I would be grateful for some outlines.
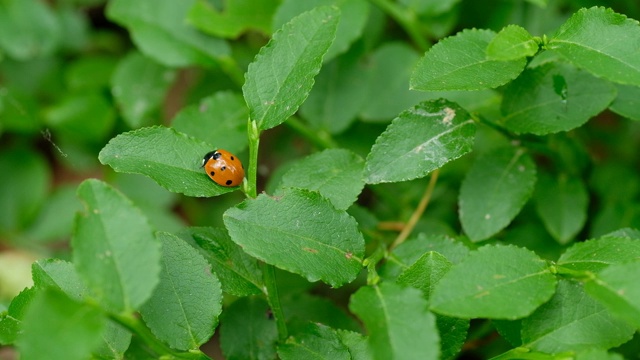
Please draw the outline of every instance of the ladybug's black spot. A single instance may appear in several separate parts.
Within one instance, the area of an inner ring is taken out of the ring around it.
[[[211,176],[215,176],[215,172],[213,171],[211,171],[210,174]]]
[[[232,161],[235,160],[234,156],[231,156],[230,158]]]
[[[222,170],[220,171],[225,171],[226,170],[226,166],[222,166],[220,169]]]
[[[233,180],[227,180],[226,183],[226,185],[231,185],[232,181]]]

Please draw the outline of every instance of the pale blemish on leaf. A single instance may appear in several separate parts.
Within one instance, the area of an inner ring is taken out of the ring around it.
[[[456,115],[456,111],[448,107],[447,107],[443,109],[445,116],[442,121],[444,125],[451,125],[452,123],[452,121]]]

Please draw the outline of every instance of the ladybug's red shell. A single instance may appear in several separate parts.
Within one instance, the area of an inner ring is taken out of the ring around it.
[[[222,186],[233,187],[241,184],[245,175],[244,169],[241,162],[236,156],[225,150],[220,149],[206,154],[203,159],[203,166],[207,174],[213,181]]]

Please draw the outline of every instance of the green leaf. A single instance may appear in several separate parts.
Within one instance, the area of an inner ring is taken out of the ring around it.
[[[439,338],[435,323],[435,317],[427,309],[427,303],[419,290],[412,288],[404,288],[398,285],[384,282],[379,286],[363,286],[350,298],[349,309],[359,317],[364,323],[369,335],[369,345],[375,359],[417,359],[426,360],[439,358]]]
[[[576,66],[584,69],[597,76],[619,83],[640,86],[640,58],[637,52],[637,45],[640,40],[640,28],[637,21],[603,7],[593,7],[589,9],[581,9],[564,23],[550,40],[547,47],[565,58]]]
[[[7,132],[11,131],[21,133],[37,133],[40,129],[41,125],[40,106],[33,97],[25,95],[11,88],[3,87],[0,93],[0,132]],[[2,75],[6,77],[11,72],[7,72]]]
[[[608,236],[575,244],[568,249],[559,259],[557,265],[580,271],[589,271],[597,273],[611,265],[619,264],[640,259],[640,242],[638,238],[613,237]]]
[[[368,338],[359,333],[345,330],[338,329],[337,332],[339,337],[341,341],[348,349],[352,360],[368,360],[373,359],[373,355],[370,348],[368,344]]]
[[[406,270],[427,252],[433,251],[445,256],[448,261],[454,264],[461,262],[468,254],[470,250],[461,242],[446,236],[433,235],[429,236],[421,233],[417,238],[411,238],[395,248],[387,260],[380,269],[380,274],[384,279],[395,280],[402,272]]]
[[[278,8],[273,18],[273,22],[272,26],[275,30],[279,28],[294,17],[304,12],[320,6],[332,6],[336,8],[340,11],[340,17],[335,35],[335,39],[324,57],[325,62],[344,52],[350,47],[353,42],[361,36],[365,28],[369,13],[369,3],[365,0],[307,0],[303,1],[295,0],[284,0]]]
[[[190,65],[214,65],[217,59],[228,56],[230,52],[229,46],[222,40],[208,36],[190,27],[185,21],[189,10],[197,0],[184,0],[180,1],[166,0],[142,0],[133,2],[126,0],[108,1],[106,12],[109,19],[127,28],[131,35],[133,41],[141,52],[160,63],[170,67],[182,67]]]
[[[640,87],[635,86],[615,84],[617,91],[617,96],[611,104],[609,108],[615,113],[633,120],[640,120]]]
[[[53,106],[45,110],[43,114],[44,118],[46,124],[54,129],[58,133],[68,136],[78,142],[85,142],[102,143],[110,133],[115,122],[115,113],[112,105],[104,95],[98,92],[87,92],[79,94],[65,95],[61,101]]]
[[[274,359],[276,355],[275,345],[278,337],[275,320],[269,316],[270,309],[266,301],[257,297],[244,297],[235,301],[225,310],[221,319],[220,334],[220,345],[226,360],[251,360]]]
[[[51,54],[59,46],[62,39],[62,29],[59,20],[48,4],[37,0],[9,0],[0,2],[0,50],[4,50],[9,56],[18,60],[26,60],[45,56]]]
[[[536,170],[534,162],[525,150],[513,147],[501,147],[484,154],[477,158],[462,182],[459,200],[459,213],[463,229],[472,241],[477,242],[487,239],[507,226],[520,211],[533,193],[536,177]]]
[[[505,127],[517,133],[531,133],[539,135],[571,130],[584,124],[592,117],[604,110],[615,99],[616,91],[612,84],[604,80],[594,77],[586,72],[562,63],[553,63],[530,69],[526,69],[520,77],[507,86],[501,109],[503,116],[501,120]]]
[[[160,122],[158,113],[170,87],[176,78],[176,72],[136,52],[131,52],[119,62],[111,80],[111,91],[122,113],[124,119],[131,128],[135,128]]]
[[[371,122],[388,122],[400,112],[426,99],[428,95],[418,91],[413,91],[407,86],[411,73],[419,59],[419,54],[410,46],[405,43],[395,42],[390,42],[384,44],[375,50],[366,61],[366,68],[369,72],[363,76],[366,83],[365,87],[367,91],[366,99],[359,114],[364,121]]]
[[[102,336],[102,343],[93,351],[93,355],[97,358],[103,359],[125,359],[125,353],[130,346],[132,340],[132,336],[131,332],[119,324],[113,321],[108,321],[105,326]]]
[[[112,312],[131,312],[137,310],[151,295],[159,279],[161,254],[159,241],[155,238],[146,218],[128,199],[105,183],[94,179],[88,179],[78,186],[78,197],[84,202],[85,212],[77,215],[74,235],[71,241],[74,263],[78,272],[93,295],[104,308]]]
[[[640,276],[640,262],[637,261],[623,264],[610,266],[597,274],[595,278],[585,284],[585,291],[590,295],[601,303],[613,314],[626,321],[640,330],[640,282],[637,281]]]
[[[70,63],[65,72],[65,82],[69,89],[75,92],[86,91],[101,91],[109,87],[112,75],[118,64],[118,60],[114,56],[102,55],[85,55]]]
[[[600,303],[586,295],[581,284],[562,280],[559,284],[555,295],[530,316],[522,320],[522,339],[526,347],[543,352],[554,353],[565,351],[577,351],[595,348],[608,349],[627,342],[633,336],[634,328],[623,321],[615,318]]]
[[[440,315],[436,315],[436,323],[441,340],[440,343],[441,352],[440,359],[447,360],[451,360],[456,359],[466,341],[468,332],[470,325],[470,320],[444,316]]]
[[[454,265],[438,282],[431,296],[431,309],[440,314],[463,318],[517,319],[530,314],[553,295],[556,283],[555,277],[551,274],[547,263],[529,250],[513,246],[489,245],[480,248],[472,253],[458,265]]]
[[[12,299],[6,312],[0,311],[0,344],[7,345],[14,344],[18,335],[23,332],[22,323],[25,313],[38,293],[39,293],[34,286],[23,290],[16,296]]]
[[[226,211],[222,217],[232,239],[250,255],[282,269],[302,275],[312,282],[321,280],[335,287],[354,280],[361,269],[364,252],[364,239],[358,230],[356,221],[345,212],[335,209],[329,201],[316,192],[299,189],[285,190],[282,196],[274,197],[262,194],[255,199],[249,199],[237,206]]]
[[[320,7],[304,13],[293,19],[274,34],[270,42],[260,50],[253,63],[249,65],[246,75],[246,81],[243,87],[243,93],[250,110],[250,119],[256,122],[259,130],[265,130],[277,126],[295,113],[300,105],[307,97],[313,85],[313,79],[320,69],[323,57],[333,40],[338,22],[339,16],[339,10],[331,7]]]
[[[567,244],[582,228],[587,220],[588,194],[585,186],[580,177],[575,177],[564,174],[557,176],[544,175],[539,177],[534,196],[536,208],[538,214],[542,220],[547,230],[560,244]]]
[[[209,2],[205,0],[196,0],[188,12],[187,19],[188,22],[204,32],[217,37],[229,38],[234,39],[243,33],[249,30],[257,30],[269,35],[271,27],[271,20],[279,4],[279,0],[227,0],[225,3],[224,11],[219,11]]]
[[[448,162],[458,158],[472,150],[475,136],[475,125],[469,114],[456,104],[442,99],[423,102],[408,110],[401,113],[377,139],[366,159],[366,165],[364,173],[365,181],[370,184],[405,181],[425,176],[432,171],[441,167]]]
[[[57,259],[37,260],[32,266],[33,279],[35,287],[40,289],[49,288],[53,288],[62,292],[71,299],[75,301],[83,301],[88,292],[86,287],[83,283],[73,264],[69,262]]]
[[[210,265],[196,250],[174,235],[169,233],[160,232],[156,235],[162,243],[162,252],[160,280],[151,297],[140,309],[142,318],[156,336],[167,343],[173,348],[183,350],[197,349],[211,337],[218,322],[218,317],[222,309],[222,294],[220,282],[215,274],[211,273]]]
[[[257,260],[251,257],[244,252],[241,247],[234,243],[229,236],[226,229],[203,227],[191,227],[186,229],[179,235],[184,238],[195,242],[200,252],[208,261],[212,268],[211,269],[221,281],[223,291],[236,296],[244,296],[261,293],[262,285],[262,274]]]
[[[172,127],[177,131],[201,140],[209,144],[213,144],[234,154],[244,150],[247,146],[247,129],[248,109],[241,95],[230,91],[220,91],[208,97],[201,99],[199,103],[185,107],[172,119]]]
[[[323,196],[332,202],[336,209],[345,210],[355,202],[364,185],[362,178],[362,171],[364,167],[364,160],[357,155],[346,149],[328,149],[309,156],[298,162],[283,175],[281,183],[281,188],[294,187],[317,191]]]
[[[49,289],[39,292],[33,300],[25,315],[22,328],[23,332],[17,340],[17,344],[20,354],[20,359],[28,360],[33,359],[42,359],[45,353],[48,359],[83,360],[89,358],[91,353],[99,344],[106,319],[99,309],[86,304],[77,303],[57,291]]]
[[[370,91],[369,84],[371,74],[363,60],[352,53],[348,53],[325,64],[316,78],[315,83],[307,99],[300,108],[300,112],[313,128],[327,131],[333,134],[337,134],[343,132],[352,124],[363,105],[371,105],[367,98]],[[386,89],[377,89],[381,91],[386,91]]]
[[[488,58],[492,60],[507,61],[514,60],[535,55],[538,50],[538,43],[527,30],[517,25],[508,25],[499,32],[490,42],[486,50]]]
[[[158,126],[159,127],[150,127],[123,133],[110,140],[108,144],[102,149],[99,155],[100,162],[110,166],[115,170],[119,172],[141,174],[149,177],[168,190],[173,192],[182,193],[188,196],[207,197],[220,195],[237,189],[218,185],[209,178],[201,167],[203,155],[215,148],[196,139],[187,136],[172,129]]]
[[[512,80],[520,74],[526,63],[525,58],[508,61],[498,61],[487,58],[486,51],[487,47],[496,35],[493,31],[473,29],[463,31],[453,36],[440,41],[429,50],[417,65],[411,77],[411,88],[424,91],[435,90],[477,90],[491,88],[495,88]]]
[[[452,265],[444,256],[434,251],[430,251],[421,256],[415,263],[401,273],[397,281],[401,285],[414,287],[422,291],[425,299],[430,299],[433,290],[440,279],[448,272]]]
[[[296,334],[288,338],[285,343],[278,346],[278,356],[283,360],[313,359],[340,360],[350,360],[351,358],[349,351],[346,346],[342,343],[336,331],[324,325],[315,323],[309,323],[302,332]]]
[[[66,184],[64,185],[58,185],[46,199],[37,216],[26,231],[26,235],[38,242],[47,243],[70,237],[76,212],[81,210],[81,205],[75,194],[76,188],[76,184]]]
[[[433,17],[450,11],[453,6],[461,0],[399,0],[398,2],[406,7],[410,10],[414,11],[418,14]]]
[[[300,329],[299,324],[314,323],[319,323],[330,327],[334,329],[345,329],[353,331],[361,331],[361,326],[352,316],[328,298],[311,295],[306,292],[302,292],[290,294],[283,296],[282,292],[279,292],[281,299],[281,306],[285,309],[286,320],[289,325],[290,332],[295,333],[297,324]],[[279,288],[287,288],[286,284],[280,281]]]
[[[32,221],[45,198],[51,177],[50,171],[44,158],[39,154],[23,148],[4,148],[0,153],[0,174],[6,174],[0,177],[0,235],[18,231],[23,228]]]

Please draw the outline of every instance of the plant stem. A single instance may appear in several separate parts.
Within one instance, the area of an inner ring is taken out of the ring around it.
[[[419,48],[423,53],[431,47],[431,43],[424,37],[420,30],[414,14],[406,11],[396,4],[387,0],[369,0],[385,12],[397,22],[402,27],[412,40]]]
[[[288,336],[288,331],[279,298],[275,274],[275,267],[269,264],[263,263],[263,279],[268,302],[275,320],[278,332],[278,337],[280,342],[284,342]]]
[[[210,360],[212,359],[199,350],[191,350],[187,352],[176,351],[165,344],[155,337],[151,332],[140,320],[129,314],[109,314],[110,318],[130,330],[142,339],[149,347],[151,349],[159,355],[164,356],[168,355],[172,358],[181,359],[191,359]]]
[[[275,269],[273,265],[262,263],[262,268],[264,287],[264,292],[266,296],[277,326],[279,340],[282,342],[288,337],[288,333],[282,308],[280,304],[275,274]],[[248,124],[248,132],[250,155],[247,182],[245,188],[245,192],[248,197],[253,198],[257,197],[257,172],[260,131],[255,121],[249,119]]]
[[[405,226],[402,231],[394,241],[389,248],[389,252],[405,241],[415,227],[418,221],[424,212],[429,202],[436,184],[438,177],[439,173],[439,169],[432,172],[430,180],[428,185],[418,205],[409,220]]]
[[[286,122],[286,124],[299,133],[312,142],[316,145],[322,148],[336,148],[337,145],[326,131],[319,130],[315,131],[311,129],[304,123],[294,116],[289,118]]]

